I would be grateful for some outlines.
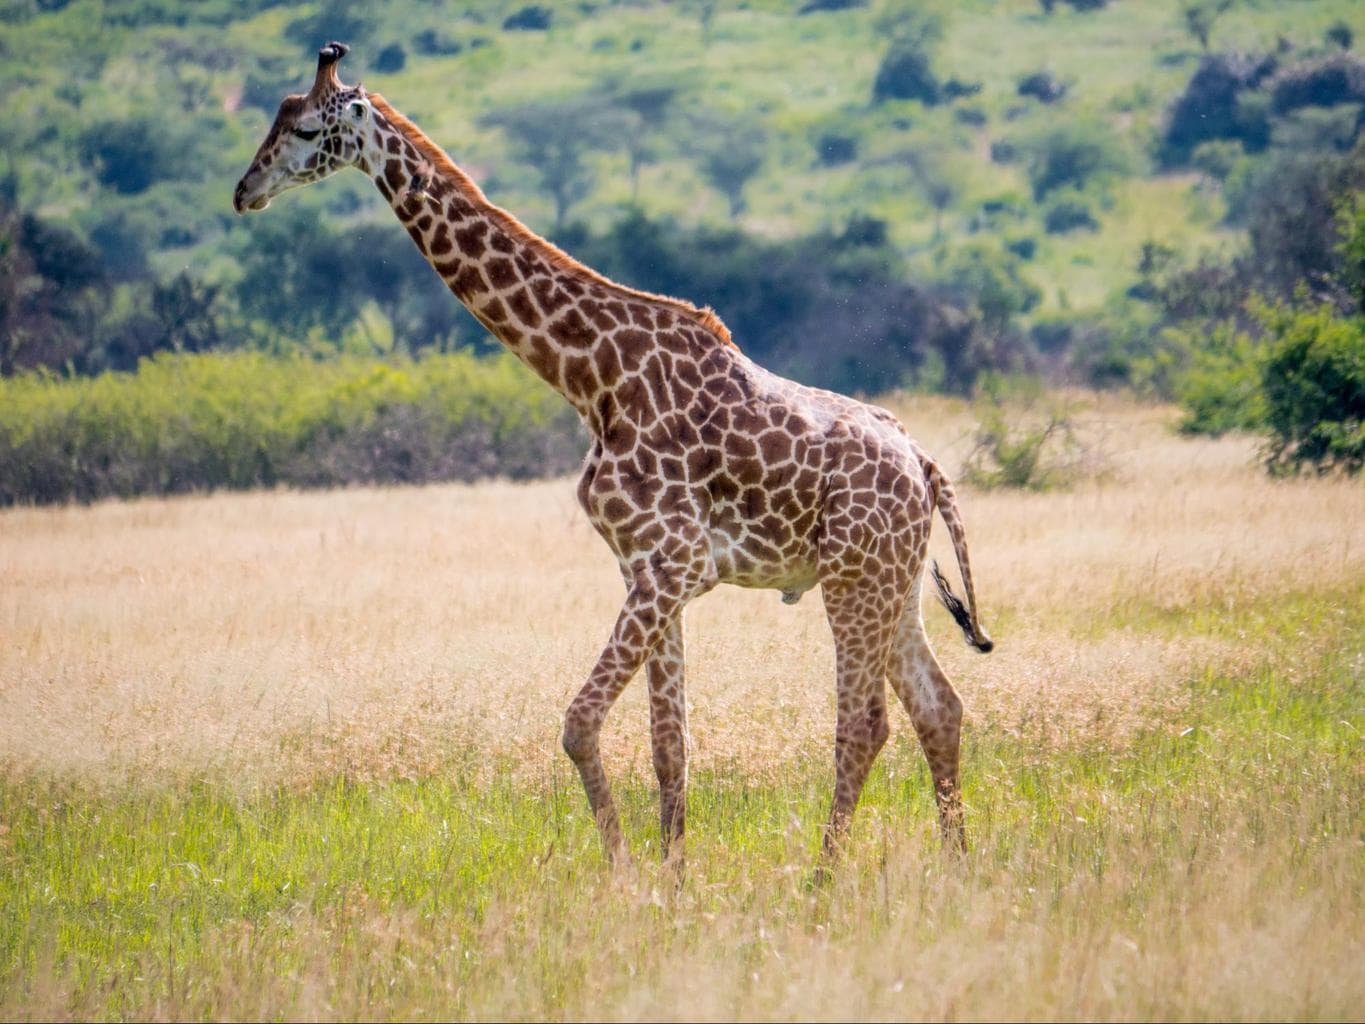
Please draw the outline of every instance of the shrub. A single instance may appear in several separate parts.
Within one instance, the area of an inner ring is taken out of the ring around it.
[[[1339,20],[1331,25],[1324,33],[1324,43],[1337,46],[1344,50],[1348,50],[1352,47],[1354,40],[1354,32],[1346,22]]]
[[[1028,172],[1035,200],[1041,200],[1055,190],[1065,187],[1080,189],[1095,179],[1130,170],[1131,161],[1122,141],[1106,125],[1096,122],[1068,120],[1046,129],[1028,141]]]
[[[1025,278],[1020,259],[1014,254],[987,244],[973,242],[953,251],[944,261],[941,273],[944,290],[960,305],[976,313],[988,329],[995,333],[1002,332],[1016,315],[1031,311],[1041,299],[1041,290]]]
[[[1259,430],[1265,423],[1265,409],[1260,372],[1261,347],[1248,333],[1236,330],[1230,322],[1216,326],[1206,337],[1202,332],[1166,331],[1164,339],[1169,349],[1185,353],[1188,366],[1173,379],[1175,398],[1185,412],[1177,428],[1183,433],[1216,436],[1235,430]]]
[[[94,169],[97,181],[124,195],[138,194],[160,181],[192,177],[199,165],[202,149],[202,131],[189,130],[158,115],[135,114],[130,117],[96,121],[83,132],[80,141],[81,153]]]
[[[529,5],[520,9],[505,19],[502,24],[504,30],[538,31],[549,30],[553,20],[553,11],[549,8],[539,5]]]
[[[1262,316],[1270,338],[1265,359],[1260,369],[1265,405],[1265,422],[1271,435],[1266,451],[1266,466],[1277,475],[1296,473],[1307,467],[1320,474],[1336,469],[1355,475],[1365,466],[1365,317],[1336,318],[1328,305],[1304,310],[1281,306],[1264,309]]]
[[[852,162],[858,155],[858,141],[856,137],[838,132],[824,132],[817,139],[815,145],[818,162],[824,166],[836,166]]]
[[[1246,93],[1259,87],[1278,67],[1275,57],[1219,54],[1205,57],[1170,111],[1161,145],[1161,158],[1168,166],[1184,163],[1197,145],[1212,139],[1239,139],[1250,152],[1264,148],[1269,138],[1268,107],[1264,104],[1242,102]]]
[[[1288,299],[1302,281],[1321,292],[1331,291],[1330,280],[1340,272],[1339,246],[1346,226],[1338,217],[1341,204],[1365,189],[1365,141],[1349,153],[1277,151],[1229,190],[1229,217],[1236,216],[1248,231],[1250,251],[1245,262],[1258,287],[1274,297]]]
[[[427,28],[417,33],[412,40],[414,48],[421,54],[429,56],[447,56],[460,53],[463,49],[463,44],[451,34],[443,30],[431,28]]]
[[[1014,142],[1007,139],[995,139],[990,142],[989,154],[991,161],[998,164],[1005,164],[1012,163],[1019,158],[1019,146]]]
[[[1226,181],[1241,162],[1246,159],[1241,145],[1234,140],[1212,140],[1200,144],[1194,149],[1191,158],[1191,164],[1209,178],[1221,182]]]
[[[899,39],[892,42],[878,69],[873,88],[874,103],[889,100],[917,100],[927,105],[934,105],[940,100],[940,86],[932,68],[930,55],[921,43],[912,39]]]
[[[1321,59],[1303,62],[1283,69],[1274,75],[1269,84],[1275,113],[1282,114],[1306,106],[1333,106],[1338,104],[1365,102],[1365,61],[1344,53],[1338,53]]]
[[[1088,203],[1078,198],[1070,197],[1055,200],[1048,205],[1043,214],[1044,229],[1050,234],[1059,234],[1081,229],[1094,230],[1098,228],[1098,223],[1094,216]]]
[[[929,105],[936,104],[941,99],[941,86],[932,68],[934,48],[943,37],[943,22],[938,16],[907,4],[902,4],[886,10],[879,20],[879,29],[892,40],[879,66],[873,87],[873,102],[913,99]]]
[[[1009,381],[994,375],[985,375],[975,404],[978,421],[972,448],[964,462],[960,477],[966,483],[986,490],[1003,488],[1042,491],[1073,485],[1084,477],[1099,474],[1103,461],[1079,439],[1070,408],[1056,401],[1043,401],[1042,385],[1030,380]]]
[[[1046,104],[1055,103],[1064,98],[1068,90],[1066,84],[1049,72],[1039,71],[1023,77],[1018,82],[1016,91],[1021,96],[1032,97]]]
[[[564,402],[507,356],[484,360],[465,354],[433,356],[416,361],[274,359],[255,353],[163,355],[142,362],[136,374],[113,373],[64,381],[49,374],[28,374],[0,381],[0,505],[278,485],[309,486],[470,479],[491,475],[526,477],[565,472],[579,460],[583,447],[575,415]]]
[[[401,72],[405,66],[407,57],[405,49],[399,43],[392,43],[381,48],[375,56],[373,64],[374,70],[378,73],[384,74]]]

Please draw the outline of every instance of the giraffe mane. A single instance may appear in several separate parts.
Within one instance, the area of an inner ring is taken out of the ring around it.
[[[460,191],[476,201],[509,236],[537,250],[554,268],[567,271],[634,298],[665,306],[700,326],[726,345],[736,347],[729,330],[716,312],[710,306],[700,307],[687,301],[625,286],[588,267],[524,225],[512,214],[489,201],[476,183],[434,142],[417,126],[376,93],[369,93],[367,99],[429,161],[436,173],[452,181]]]

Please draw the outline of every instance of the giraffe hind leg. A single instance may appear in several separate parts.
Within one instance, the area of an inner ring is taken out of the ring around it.
[[[837,856],[871,767],[889,735],[885,685],[886,663],[897,609],[887,607],[886,590],[870,579],[862,585],[847,588],[827,587],[824,594],[827,614],[835,640],[837,709],[835,743],[835,787],[823,845],[823,858],[827,863]]]
[[[936,660],[924,630],[919,610],[917,586],[912,600],[904,612],[888,662],[888,678],[911,719],[930,769],[943,839],[946,846],[965,851],[966,843],[959,775],[961,726],[963,711],[962,701]]]

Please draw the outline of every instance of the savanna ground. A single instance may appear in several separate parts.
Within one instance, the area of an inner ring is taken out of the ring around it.
[[[693,752],[687,878],[679,891],[657,864],[656,809],[642,685],[627,690],[603,738],[639,864],[616,877],[606,869],[576,776],[557,745],[561,713],[605,638],[620,598],[612,559],[576,509],[568,482],[214,496],[0,512],[0,1017],[48,1017],[1352,1018],[1365,1006],[1365,789],[1360,732],[1365,726],[1365,493],[1357,482],[1267,479],[1249,439],[1183,440],[1170,433],[1171,411],[1090,397],[1079,421],[1108,473],[1063,493],[963,493],[978,589],[997,652],[971,654],[941,609],[925,607],[931,634],[970,711],[963,768],[972,850],[960,862],[940,855],[926,771],[903,713],[868,786],[843,865],[827,890],[808,886],[832,779],[832,650],[816,594],[790,609],[773,593],[721,589],[692,607],[687,626]],[[945,399],[903,398],[896,405],[913,432],[955,470],[968,447],[969,410]]]

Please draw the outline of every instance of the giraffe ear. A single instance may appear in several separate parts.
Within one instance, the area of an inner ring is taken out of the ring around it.
[[[362,99],[353,99],[347,105],[347,112],[348,116],[353,122],[358,124],[363,123],[369,118],[371,109],[368,100]]]

